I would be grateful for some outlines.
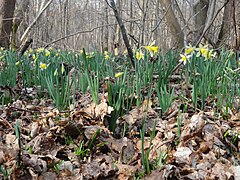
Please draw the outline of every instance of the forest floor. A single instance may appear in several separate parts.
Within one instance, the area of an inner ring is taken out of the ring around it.
[[[135,179],[145,174],[144,165],[149,174],[145,175],[145,179],[233,179],[240,179],[239,152],[239,140],[240,112],[229,113],[227,119],[211,111],[211,106],[207,112],[191,110],[185,113],[179,113],[178,102],[174,102],[161,119],[159,117],[156,109],[152,108],[152,102],[145,101],[140,107],[134,108],[127,114],[123,116],[118,126],[119,130],[125,128],[125,132],[120,132],[115,136],[109,131],[104,122],[111,111],[106,102],[104,94],[101,94],[102,100],[99,105],[92,104],[90,95],[84,95],[78,100],[78,104],[87,104],[87,108],[77,107],[68,112],[60,112],[54,108],[50,100],[45,99],[28,101],[18,100],[0,110],[0,144],[0,164],[4,162],[0,175],[6,177],[10,174],[13,179],[44,179],[48,180],[55,179]],[[145,134],[144,141],[141,137],[142,124],[145,124]],[[142,148],[146,152],[143,156]],[[33,90],[30,94],[36,94]],[[145,158],[143,165],[143,157]]]
[[[240,156],[239,152],[240,144],[240,126],[239,97],[235,95],[232,108],[222,107],[222,110],[217,111],[211,98],[205,98],[204,110],[194,107],[190,102],[179,98],[185,84],[172,83],[175,89],[175,98],[165,112],[162,112],[157,103],[156,95],[144,100],[137,106],[134,102],[130,110],[117,119],[113,134],[109,129],[114,110],[108,103],[109,99],[104,82],[99,82],[103,86],[98,94],[99,104],[93,103],[92,94],[88,89],[86,93],[75,93],[76,101],[66,110],[58,110],[53,100],[43,94],[39,97],[39,88],[23,88],[16,86],[12,89],[5,89],[5,93],[9,92],[20,97],[5,105],[0,107],[0,179],[43,179],[47,180],[60,179],[118,179],[122,180],[135,179],[159,180],[164,179],[218,179],[222,180],[229,179],[240,179]],[[188,88],[185,88],[186,92],[185,97],[190,97]]]

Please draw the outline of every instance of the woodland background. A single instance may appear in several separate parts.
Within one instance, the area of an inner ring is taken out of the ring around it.
[[[0,45],[8,49],[10,41],[12,47],[19,48],[26,38],[30,37],[34,40],[33,47],[38,47],[51,46],[62,49],[73,50],[78,50],[85,48],[89,51],[98,50],[103,51],[105,50],[110,51],[118,46],[120,52],[125,50],[122,39],[120,30],[110,6],[103,0],[28,0],[0,0]],[[115,2],[122,18],[127,31],[131,46],[136,47],[148,44],[154,40],[163,52],[171,48],[181,48],[188,43],[195,44],[201,36],[210,44],[215,48],[230,47],[238,48],[239,44],[240,6],[240,2],[236,0],[136,0],[116,0]]]
[[[239,61],[240,25],[240,0],[234,0],[30,0],[0,0],[0,179],[119,179],[123,180],[136,179],[221,179],[219,180],[240,179],[240,102],[240,74]],[[124,53],[127,47],[128,56]]]

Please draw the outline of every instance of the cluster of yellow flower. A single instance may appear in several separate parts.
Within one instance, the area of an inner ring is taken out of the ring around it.
[[[190,45],[185,48],[184,54],[180,54],[181,57],[179,61],[183,63],[185,65],[190,59],[194,54],[196,52],[197,52],[196,57],[200,57],[200,56],[204,57],[205,60],[209,60],[212,57],[216,57],[216,52],[213,52],[213,49],[210,50],[208,47],[208,45],[204,45],[204,47],[201,43],[198,48],[194,47]]]
[[[144,55],[143,50],[142,52],[142,48],[143,48],[149,52],[151,57],[153,57],[156,53],[157,55],[159,47],[158,46],[154,46],[155,42],[154,40],[150,45],[146,46],[143,46],[138,49],[140,50],[133,50],[135,55],[135,57],[138,61],[139,60],[143,59]]]

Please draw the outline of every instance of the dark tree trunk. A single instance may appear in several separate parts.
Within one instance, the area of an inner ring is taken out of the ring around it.
[[[10,44],[10,35],[12,30],[13,18],[15,8],[16,0],[0,0],[0,46],[5,48],[8,49]]]

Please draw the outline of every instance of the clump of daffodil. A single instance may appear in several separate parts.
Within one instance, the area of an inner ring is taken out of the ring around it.
[[[40,62],[40,65],[39,66],[41,70],[45,70],[46,69],[48,65],[45,63]]]
[[[201,56],[205,58],[205,60],[209,60],[212,57],[216,57],[216,52],[213,52],[213,49],[209,49],[207,44],[205,45],[200,44],[198,48],[197,48],[190,46],[192,45],[186,46],[184,53],[185,54],[180,54],[181,58],[179,61],[181,62],[185,65],[192,55],[194,55],[195,50],[197,52],[196,57],[200,57]]]
[[[115,74],[115,78],[121,77],[123,74],[123,72],[120,72]]]
[[[212,57],[216,57],[216,52],[213,52],[212,48],[210,51],[207,44],[203,46],[201,43],[199,46],[199,48],[195,49],[198,51],[197,56],[197,57],[201,56],[205,58],[205,60],[208,60]]]

